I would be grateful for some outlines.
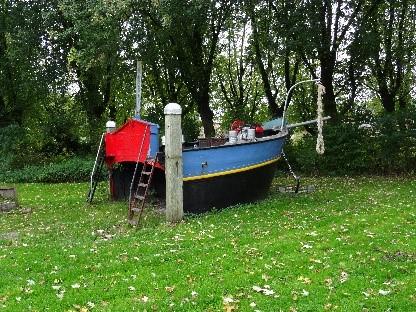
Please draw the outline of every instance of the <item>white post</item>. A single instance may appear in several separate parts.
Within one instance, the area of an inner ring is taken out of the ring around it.
[[[178,222],[182,220],[183,216],[183,177],[182,154],[182,140],[181,117],[181,107],[176,103],[170,103],[164,107],[165,121],[165,138],[166,142],[165,149],[165,165],[166,187],[166,220],[169,222]]]

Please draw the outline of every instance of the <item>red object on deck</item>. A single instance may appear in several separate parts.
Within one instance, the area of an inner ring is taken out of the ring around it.
[[[231,130],[237,130],[235,131],[240,132],[243,127],[244,127],[245,123],[244,121],[237,119],[231,124]]]
[[[144,121],[140,120],[129,119],[125,124],[115,131],[111,133],[107,133],[105,136],[105,149],[106,155],[105,160],[108,167],[111,168],[115,163],[130,162],[143,162],[146,160],[149,150],[151,133],[150,124]],[[143,150],[140,151],[141,145]],[[139,154],[140,152],[140,157],[138,160]]]
[[[260,125],[256,125],[255,129],[255,133],[256,137],[263,137],[264,131],[263,127]]]

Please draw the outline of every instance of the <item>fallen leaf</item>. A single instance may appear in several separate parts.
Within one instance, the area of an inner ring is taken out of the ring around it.
[[[347,281],[349,277],[348,273],[343,271],[342,273],[341,271],[340,278],[340,282],[343,283]]]
[[[174,291],[175,287],[176,286],[170,286],[172,287],[168,286],[164,288],[166,289],[165,290],[169,293],[172,293]]]
[[[385,296],[389,294],[390,294],[391,291],[389,290],[384,290],[380,289],[378,292],[380,295]]]

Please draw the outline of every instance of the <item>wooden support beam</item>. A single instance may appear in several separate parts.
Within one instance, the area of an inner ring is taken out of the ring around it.
[[[166,186],[166,218],[167,222],[178,222],[182,220],[183,216],[183,176],[182,153],[182,140],[181,117],[182,109],[177,103],[169,103],[164,107],[165,121],[165,136],[166,140],[165,153],[165,164]]]

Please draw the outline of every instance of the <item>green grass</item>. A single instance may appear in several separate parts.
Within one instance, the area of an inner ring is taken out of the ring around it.
[[[107,202],[103,183],[98,193],[97,203],[91,206],[83,203],[88,184],[23,184],[17,185],[21,206],[33,209],[31,213],[0,214],[0,311],[224,311],[416,311],[416,183],[413,178],[325,178],[305,181],[317,185],[315,193],[298,195],[277,193],[276,186],[268,199],[256,204],[238,206],[219,212],[189,217],[181,224],[174,226],[166,225],[159,216],[149,214],[142,227],[138,229],[126,226],[126,204]]]

